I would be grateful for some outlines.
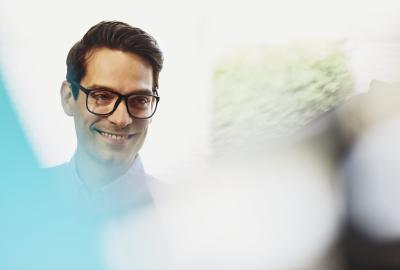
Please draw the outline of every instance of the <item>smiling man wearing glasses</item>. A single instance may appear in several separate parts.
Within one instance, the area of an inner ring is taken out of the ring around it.
[[[159,100],[158,91],[158,79],[163,63],[163,56],[155,39],[142,30],[121,22],[113,21],[109,22],[101,22],[91,28],[71,49],[67,58],[67,74],[61,88],[61,98],[63,107],[66,114],[74,118],[77,140],[77,147],[76,152],[71,162],[63,166],[68,168],[75,178],[80,180],[85,188],[92,193],[108,188],[117,194],[126,192],[131,197],[131,191],[137,188],[139,182],[143,182],[146,178],[138,153],[144,142],[151,119],[156,111]]]

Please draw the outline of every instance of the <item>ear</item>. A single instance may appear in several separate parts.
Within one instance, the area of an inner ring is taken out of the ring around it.
[[[73,105],[75,101],[73,96],[71,87],[69,82],[65,81],[63,81],[60,91],[61,97],[61,102],[65,113],[69,116],[73,116],[73,111],[74,113],[73,106]]]

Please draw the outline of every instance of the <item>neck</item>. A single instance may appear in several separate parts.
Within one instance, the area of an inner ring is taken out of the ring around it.
[[[131,166],[136,156],[134,156],[132,160],[128,162],[121,162],[117,164],[110,162],[96,160],[82,152],[78,148],[75,158],[76,167],[78,175],[85,184],[89,190],[95,190],[100,188],[118,179],[121,175],[125,174]]]

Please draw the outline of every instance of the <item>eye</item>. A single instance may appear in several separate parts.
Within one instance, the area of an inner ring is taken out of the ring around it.
[[[106,91],[93,91],[95,92],[91,93],[91,97],[99,101],[105,101],[112,100],[116,97],[115,96],[113,93]]]
[[[133,107],[134,108],[147,108],[147,107],[151,101],[151,97],[147,96],[132,96],[129,100],[129,106]]]
[[[145,96],[138,96],[133,99],[135,103],[144,104],[148,103],[149,101],[150,103],[149,97]]]
[[[149,101],[148,97],[138,97],[134,100],[136,100],[136,102],[143,104],[150,102]]]

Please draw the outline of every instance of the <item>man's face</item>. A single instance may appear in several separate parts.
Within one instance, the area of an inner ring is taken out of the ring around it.
[[[117,165],[121,165],[132,162],[134,157],[140,149],[144,142],[150,120],[148,119],[136,119],[131,117],[127,110],[125,102],[121,102],[113,113],[108,116],[101,116],[95,115],[89,112],[86,107],[86,94],[79,90],[78,98],[72,102],[71,108],[75,123],[78,143],[78,153],[100,162],[105,162]],[[124,52],[105,48],[101,48],[94,51],[87,60],[86,73],[79,84],[88,89],[103,87],[125,95],[131,93],[147,91],[151,93],[153,83],[152,76],[152,69],[151,65],[139,56],[128,52]]]

